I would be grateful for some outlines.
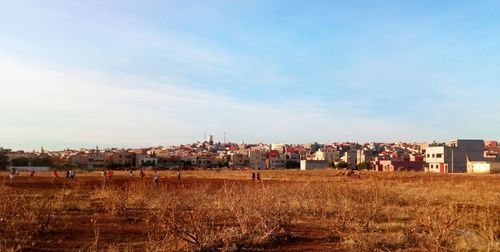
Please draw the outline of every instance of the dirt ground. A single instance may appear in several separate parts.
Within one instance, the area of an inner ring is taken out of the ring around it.
[[[327,172],[305,171],[261,171],[262,182],[251,181],[251,170],[240,171],[183,171],[180,181],[175,178],[175,171],[160,171],[160,183],[169,185],[173,188],[187,188],[203,185],[219,189],[230,182],[252,187],[283,185],[304,186],[313,183],[363,184],[364,180],[378,181],[382,184],[391,184],[403,185],[407,188],[417,187],[422,188],[428,187],[437,188],[444,184],[450,184],[457,188],[463,185],[471,186],[491,185],[500,184],[500,175],[468,175],[464,174],[450,175],[435,175],[431,176],[420,173],[389,174],[371,173],[363,173],[360,178],[349,177],[332,170]],[[63,215],[50,232],[45,234],[36,245],[28,249],[22,249],[28,251],[73,251],[84,250],[95,237],[96,227],[92,224],[94,220],[99,223],[98,229],[100,242],[107,244],[120,244],[135,243],[140,244],[148,236],[145,232],[146,226],[139,213],[138,218],[131,218],[124,221],[111,216],[103,207],[101,202],[97,201],[88,193],[77,193],[66,199],[80,203],[65,208]],[[132,183],[147,183],[154,184],[151,170],[143,180],[136,171],[133,176],[129,176],[127,172],[114,172],[112,179],[104,179],[99,172],[90,173],[84,172],[78,172],[74,182],[64,178],[58,178],[53,181],[51,172],[38,172],[32,179],[27,172],[17,176],[11,184],[7,172],[0,173],[0,183],[12,188],[19,194],[40,197],[76,188],[83,192],[110,185],[122,186]],[[258,251],[262,250],[273,251],[334,251],[353,250],[349,245],[349,241],[325,229],[323,219],[305,216],[295,220],[292,224],[290,237],[286,241],[254,249]],[[138,247],[133,249],[142,250]]]

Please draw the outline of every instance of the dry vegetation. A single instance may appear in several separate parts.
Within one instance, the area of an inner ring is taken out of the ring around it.
[[[454,251],[459,250],[500,251],[500,175],[436,175],[416,173],[363,173],[360,177],[335,176],[336,170],[321,171],[262,171],[263,182],[250,181],[250,171],[201,171],[184,173],[182,181],[175,181],[173,173],[163,172],[161,184],[155,185],[150,178],[144,181],[136,177],[130,179],[124,174],[104,184],[97,173],[80,176],[77,182],[61,180],[51,183],[50,177],[20,178],[11,185],[5,178],[0,188],[0,251],[50,250],[101,251],[197,251],[314,250],[385,251],[402,250],[425,251]]]

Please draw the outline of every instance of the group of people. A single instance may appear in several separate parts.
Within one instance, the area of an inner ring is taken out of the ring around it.
[[[66,170],[65,178],[70,180],[74,180],[76,176],[76,171],[72,169],[68,170]],[[52,173],[53,174],[52,178],[52,182],[56,179],[60,178],[59,172],[58,171],[54,169]],[[34,169],[30,175],[32,177],[31,175],[35,176],[34,175]]]
[[[19,170],[15,169],[17,168],[12,168],[9,174],[10,182],[13,183],[16,176],[19,176],[20,174]],[[31,169],[29,175],[30,179],[32,179],[35,175],[35,170],[33,169]]]
[[[103,179],[107,180],[111,180],[111,179],[113,175],[113,171],[109,169],[107,170],[102,170],[101,174],[102,174]],[[153,170],[153,175],[152,175],[154,183],[159,183],[160,177],[160,176],[157,170]],[[139,174],[142,180],[143,179],[146,177],[146,172],[142,169],[141,169]],[[176,179],[179,180],[181,179],[181,174],[179,170],[177,170],[176,175]],[[131,167],[128,171],[129,176],[131,177],[134,175],[133,170]]]
[[[257,180],[260,181],[261,179],[260,173],[258,172],[253,172],[252,175],[252,179],[253,181]]]
[[[113,170],[108,169],[101,171],[102,178],[106,181],[107,180],[111,180],[113,176]],[[16,168],[12,168],[10,172],[9,171],[10,182],[13,183],[16,176],[19,176],[19,172]],[[76,176],[76,171],[72,169],[66,171],[65,178],[70,180],[74,180]],[[159,183],[160,176],[157,170],[153,170],[153,179],[156,184]],[[52,172],[52,182],[57,179],[61,177],[58,171],[54,169]],[[140,171],[140,176],[143,180],[147,173],[142,169]],[[180,170],[177,170],[176,175],[176,179],[179,180],[181,179],[181,174]],[[29,175],[32,179],[35,175],[35,170],[31,169]],[[132,167],[129,171],[129,176],[132,177],[133,175],[133,171]],[[260,180],[260,176],[257,172],[257,180]],[[253,178],[255,181],[255,172]]]

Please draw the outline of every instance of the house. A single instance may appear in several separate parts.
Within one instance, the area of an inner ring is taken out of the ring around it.
[[[158,162],[158,158],[151,157],[148,155],[141,154],[137,154],[135,160],[135,165],[136,167],[153,166],[157,166]]]
[[[135,153],[130,152],[123,150],[115,152],[112,155],[112,162],[118,164],[125,166],[129,166],[135,163],[134,161],[135,157]]]
[[[324,169],[328,168],[329,165],[327,161],[321,160],[301,160],[300,163],[300,170],[320,169]]]
[[[484,156],[484,140],[456,140],[447,145],[432,145],[426,148],[426,155],[425,153],[426,164],[425,171],[429,172],[450,173],[463,173],[467,172],[467,156],[473,160],[483,160]]]
[[[283,157],[280,152],[277,150],[272,150],[267,153],[266,163],[266,167],[272,169],[280,169],[285,168],[286,160],[283,154]]]
[[[467,156],[467,173],[500,173],[500,162],[495,160],[486,160],[474,161],[470,159],[471,158]]]
[[[249,160],[249,164],[251,168],[260,169],[266,168],[267,152],[268,151],[259,149],[255,149],[253,150],[249,150],[248,152]]]
[[[348,164],[348,169],[356,169],[357,161],[357,151],[355,150],[347,150],[342,158],[342,160]]]
[[[372,166],[375,171],[384,172],[405,171],[424,171],[425,163],[426,162],[420,161],[416,161],[394,160],[380,160],[376,159],[371,162]]]
[[[338,151],[331,149],[322,148],[315,152],[314,160],[321,160],[329,162],[329,163],[338,161],[340,159],[340,155]]]
[[[238,168],[248,167],[250,163],[250,161],[248,155],[246,155],[239,153],[233,153],[230,157],[230,163],[233,167]]]

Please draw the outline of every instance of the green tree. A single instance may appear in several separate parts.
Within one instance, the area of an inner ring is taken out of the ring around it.
[[[2,148],[2,150],[0,150],[0,169],[5,169],[9,163],[9,158],[6,154],[6,150],[5,152]]]
[[[357,166],[357,169],[360,170],[369,170],[370,168],[370,163],[368,162],[363,162],[361,164],[360,162]]]
[[[347,168],[348,167],[348,163],[344,161],[340,161],[337,165],[338,168]]]
[[[25,157],[17,157],[19,158],[15,158],[11,160],[11,164],[14,166],[28,166],[30,162],[30,159]]]
[[[53,162],[53,158],[47,155],[41,155],[32,159],[32,165],[35,166],[52,166]]]
[[[109,169],[116,169],[121,167],[121,164],[112,162],[110,163],[109,163],[105,166]]]
[[[298,161],[292,160],[287,160],[285,164],[285,168],[288,169],[296,169],[300,168],[300,163]]]

